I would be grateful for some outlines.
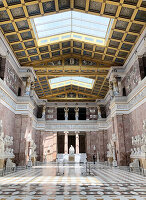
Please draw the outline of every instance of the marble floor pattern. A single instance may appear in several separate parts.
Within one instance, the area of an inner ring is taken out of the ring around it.
[[[46,165],[38,166],[32,168],[16,172],[0,178],[0,200],[30,200],[28,199],[37,200],[59,200],[63,199],[68,200],[90,200],[94,199],[99,200],[146,200],[146,178],[142,176],[137,174],[131,173],[118,169],[109,168],[101,167],[101,165],[96,164],[95,166],[91,165],[90,168],[90,175],[89,172],[89,168],[86,172],[86,165],[63,165],[50,164]]]

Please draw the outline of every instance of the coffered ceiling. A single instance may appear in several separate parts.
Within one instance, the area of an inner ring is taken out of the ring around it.
[[[111,1],[103,0],[29,0],[5,0],[0,3],[0,26],[2,31],[21,65],[24,66],[32,66],[37,74],[37,78],[35,82],[35,88],[36,92],[40,98],[46,98],[50,101],[76,100],[87,101],[93,101],[98,98],[104,98],[108,90],[108,81],[106,80],[106,76],[110,67],[114,65],[119,66],[123,65],[125,61],[145,27],[146,17],[146,2],[141,0],[113,0]],[[32,26],[31,19],[35,17],[54,14],[61,12],[69,11],[71,10],[111,18],[113,19],[112,26],[105,45],[104,46],[80,40],[81,39],[71,39],[64,41],[59,40],[53,43],[42,46],[39,46]],[[72,85],[51,89],[49,82],[48,80],[60,76],[77,76],[88,77],[94,79],[94,84],[92,89],[89,89]]]

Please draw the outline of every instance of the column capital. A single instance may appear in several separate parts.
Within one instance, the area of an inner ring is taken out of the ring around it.
[[[64,134],[68,134],[69,132],[68,131],[64,131]]]
[[[75,133],[76,135],[80,133],[80,131],[75,131]]]

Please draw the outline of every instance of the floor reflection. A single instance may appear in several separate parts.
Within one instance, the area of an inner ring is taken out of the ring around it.
[[[103,169],[96,167],[91,166],[91,177],[86,172],[86,165],[78,165],[48,164],[50,165],[37,166],[30,169],[25,170],[17,172],[13,174],[10,174],[4,177],[0,177],[0,195],[7,196],[15,196],[17,197],[22,196],[31,195],[35,197],[43,197],[47,195],[52,197],[58,195],[66,195],[70,196],[75,195],[94,195],[98,196],[105,195],[115,195],[113,196],[121,195],[119,196],[128,195],[138,195],[142,196],[146,195],[145,190],[146,192],[146,178],[139,175],[134,174],[116,169]],[[94,171],[94,175],[92,174]]]

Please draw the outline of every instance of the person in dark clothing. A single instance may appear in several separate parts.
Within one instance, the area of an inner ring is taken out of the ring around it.
[[[93,157],[93,161],[95,165],[95,163],[96,157],[94,153]]]

